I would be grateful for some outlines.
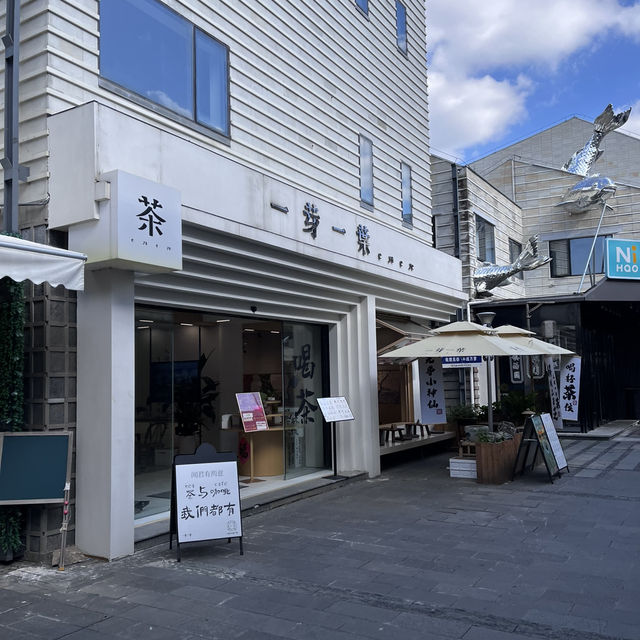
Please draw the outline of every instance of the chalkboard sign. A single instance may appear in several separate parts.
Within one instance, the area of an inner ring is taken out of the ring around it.
[[[73,440],[71,432],[6,432],[0,434],[0,504],[28,504],[61,503],[65,502],[65,491],[70,481]]]
[[[239,537],[241,555],[242,553],[242,527],[237,462],[235,454],[229,453],[218,453],[212,445],[206,443],[199,446],[195,453],[190,455],[178,455],[174,456],[171,504],[170,549],[174,533],[177,538],[177,558],[180,562],[180,543]]]
[[[546,424],[551,420],[539,415],[532,415],[526,420],[522,438],[514,466],[513,476],[532,470],[542,457],[552,483],[555,476],[561,477],[560,469],[567,466],[562,453],[562,464],[559,464],[554,446],[559,447],[559,440],[553,447],[549,439]],[[554,430],[555,435],[557,440],[557,435]]]
[[[541,414],[541,417],[546,433],[550,445],[557,463],[558,469],[568,468],[567,462],[554,424],[551,416],[549,413]]]

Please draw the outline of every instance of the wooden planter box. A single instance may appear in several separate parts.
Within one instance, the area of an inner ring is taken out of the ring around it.
[[[476,447],[477,482],[485,484],[502,484],[511,480],[516,457],[522,436],[519,432],[513,439],[497,443],[477,442]]]

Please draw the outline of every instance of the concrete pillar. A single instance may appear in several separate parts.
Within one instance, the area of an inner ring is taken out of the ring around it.
[[[330,333],[330,347],[334,362],[331,371],[332,389],[330,394],[345,396],[355,417],[353,422],[337,423],[338,463],[338,473],[356,470],[365,471],[372,477],[380,474],[380,465],[378,423],[376,332],[375,297],[367,296],[360,301]]]
[[[76,480],[76,544],[83,553],[111,560],[134,552],[134,431],[135,409],[134,348],[134,289],[132,272],[113,269],[95,271],[85,271],[85,292],[78,293],[78,342]]]

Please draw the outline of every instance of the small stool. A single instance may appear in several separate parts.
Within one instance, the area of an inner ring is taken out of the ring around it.
[[[424,438],[424,432],[426,428],[427,435],[430,436],[431,432],[428,425],[424,424],[423,424],[419,421],[418,421],[414,423],[414,428],[416,433],[416,435],[419,428],[420,430],[420,436]]]
[[[393,444],[396,440],[396,433],[399,439],[402,435],[402,428],[394,424],[387,424],[383,425],[379,425],[380,441],[380,445],[382,446],[389,441],[389,434],[391,434],[391,440]]]

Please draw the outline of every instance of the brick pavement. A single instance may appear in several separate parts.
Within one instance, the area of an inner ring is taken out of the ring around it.
[[[0,571],[0,638],[27,640],[39,638],[82,640],[117,638],[191,640],[206,638],[264,640],[280,638],[338,640],[417,639],[511,640],[517,638],[571,640],[640,639],[640,437],[619,437],[608,441],[562,440],[572,473],[550,484],[541,472],[524,476],[504,486],[479,485],[471,480],[449,478],[446,466],[450,453],[442,452],[386,469],[381,477],[348,484],[344,487],[243,519],[245,555],[239,557],[237,541],[184,545],[181,564],[164,544],[138,551],[133,557],[109,563],[92,560],[68,566],[65,572],[21,562]]]

